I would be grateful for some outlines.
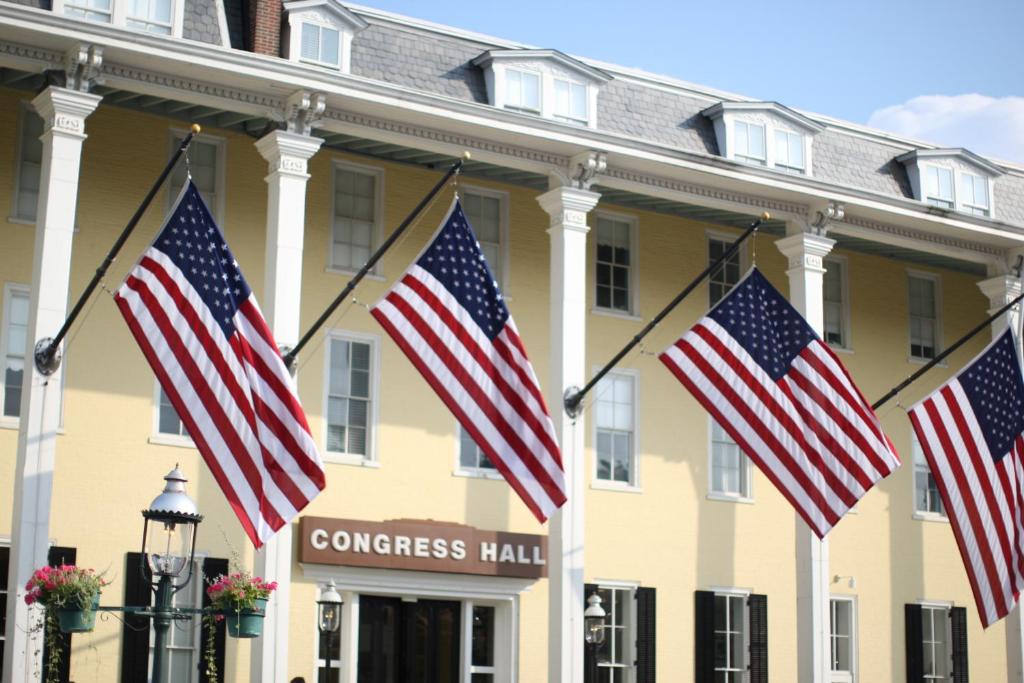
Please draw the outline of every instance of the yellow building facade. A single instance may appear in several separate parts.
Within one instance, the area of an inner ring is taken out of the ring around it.
[[[321,29],[341,32],[339,74],[289,55],[287,32],[277,56],[248,53],[229,40],[201,46],[174,27],[165,39],[32,7],[0,7],[0,38],[20,47],[0,53],[6,87],[0,89],[0,215],[9,217],[0,233],[5,409],[0,425],[0,513],[0,540],[10,553],[19,542],[16,486],[21,486],[28,433],[18,371],[31,374],[28,312],[39,267],[38,175],[49,170],[33,140],[61,123],[38,119],[31,102],[57,86],[41,80],[52,58],[80,45],[103,46],[104,62],[90,91],[101,99],[84,120],[68,292],[73,303],[193,120],[204,127],[189,155],[193,175],[261,304],[269,287],[268,190],[276,169],[255,146],[275,128],[324,142],[308,159],[304,216],[297,216],[302,238],[298,332],[305,331],[351,277],[353,270],[414,207],[463,149],[473,154],[464,172],[434,200],[297,359],[297,389],[325,463],[327,487],[292,523],[286,597],[276,618],[288,637],[227,641],[221,659],[223,680],[538,681],[555,680],[552,579],[435,571],[426,559],[412,570],[301,560],[313,539],[302,519],[435,522],[513,534],[550,535],[460,432],[455,419],[368,312],[426,245],[457,191],[474,217],[557,423],[556,355],[573,358],[590,378],[763,210],[774,216],[729,266],[698,288],[585,400],[582,416],[559,432],[582,437],[582,448],[569,455],[581,496],[570,499],[582,527],[582,578],[604,602],[609,639],[596,658],[600,681],[906,681],[911,649],[933,664],[935,681],[1023,680],[1019,614],[982,630],[956,542],[923,460],[917,461],[905,408],[928,394],[989,341],[984,333],[878,412],[904,464],[870,491],[827,537],[825,580],[824,662],[805,671],[806,530],[788,503],[656,358],[754,264],[785,294],[799,268],[818,269],[820,325],[867,399],[873,401],[967,331],[1021,285],[1012,267],[1024,221],[1017,213],[1024,169],[968,156],[885,136],[854,126],[609,67],[380,13],[326,2]],[[180,599],[198,605],[204,557],[254,571],[263,566],[221,491],[167,404],[110,296],[157,231],[181,179],[181,168],[143,218],[66,340],[53,457],[47,538],[108,578],[103,605],[130,605],[142,518],[165,473],[178,463],[204,519],[198,528],[196,583]],[[474,102],[373,76],[367,58],[370,33],[375,41],[444,42],[491,55],[479,65],[493,101]],[[615,82],[646,93],[670,91],[744,106],[705,115],[710,154],[689,153],[653,133],[613,131],[615,111],[600,108]],[[559,351],[554,280],[566,272],[552,255],[552,237],[567,221],[537,198],[564,188],[596,196],[586,215],[581,346]],[[104,615],[94,631],[71,638],[69,679],[77,682],[145,679],[147,645],[112,615]],[[893,159],[917,150],[921,157],[893,163],[904,197],[840,180],[839,166],[861,163],[821,143],[827,136],[869,141]],[[573,122],[539,107],[513,106],[492,93],[519,70],[539,77],[541,94],[563,82],[588,87]],[[929,202],[928,167],[986,180],[988,217]],[[201,633],[196,625],[174,626],[172,681],[200,681]],[[327,580],[334,580],[345,601],[341,632],[329,647],[317,632],[317,599]],[[788,260],[775,243],[789,234],[836,240],[822,263]],[[743,157],[736,121],[762,129],[765,163]],[[906,605],[921,607],[933,635],[909,643]],[[795,173],[776,132],[806,136]],[[954,647],[952,608],[966,608],[966,656]],[[550,556],[559,546],[542,538],[546,574],[560,571]],[[23,599],[11,563],[5,600]],[[4,657],[14,656],[13,625],[9,607]],[[294,105],[293,92],[313,93],[313,105]],[[302,8],[285,6],[285,20],[303,21]]]

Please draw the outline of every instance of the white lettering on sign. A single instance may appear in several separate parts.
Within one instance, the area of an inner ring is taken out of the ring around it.
[[[497,562],[497,544],[492,542],[481,542],[480,556],[481,562]]]
[[[338,530],[332,535],[331,544],[334,550],[340,552],[344,552],[348,550],[351,544],[351,538],[348,532],[342,530]]]
[[[546,564],[546,561],[540,556],[541,550],[540,546],[533,546],[533,552],[532,563],[538,566]]]
[[[430,539],[423,537],[416,537],[414,540],[413,554],[417,557],[428,558],[430,557]]]
[[[410,549],[411,539],[407,536],[397,535],[394,539],[394,551],[396,555],[410,556]]]
[[[515,563],[516,560],[513,548],[510,544],[502,544],[501,551],[499,557],[499,562],[511,563]]]
[[[368,553],[370,550],[370,537],[369,533],[361,532],[363,533],[356,533],[354,537],[354,544],[353,551],[357,553]]]
[[[434,539],[432,543],[432,549],[431,554],[435,559],[442,560],[448,558],[448,547],[445,539]]]
[[[527,546],[520,544],[501,544],[500,548],[496,542],[483,541],[480,545],[480,562],[503,563],[540,566],[545,564],[545,560],[541,556],[541,548],[533,545],[531,556],[527,555]]]
[[[385,534],[376,534],[374,537],[372,546],[375,553],[383,555],[387,555],[391,553],[390,538]]]
[[[325,550],[328,546],[328,540],[327,542],[328,534],[324,529],[314,529],[310,535],[310,545],[317,550]]]
[[[451,546],[451,557],[455,560],[463,561],[466,557],[466,552],[465,541],[457,539],[452,541]]]

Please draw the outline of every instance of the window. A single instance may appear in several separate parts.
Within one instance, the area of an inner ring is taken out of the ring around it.
[[[846,289],[846,262],[833,258],[825,260],[826,271],[824,275],[823,291],[824,307],[824,341],[833,346],[841,348],[848,348],[846,328],[847,324]]]
[[[301,60],[337,67],[340,63],[340,32],[335,29],[303,21],[301,40]]]
[[[950,674],[949,645],[949,630],[948,609],[944,607],[922,607],[922,646],[923,654],[922,663],[924,678],[929,681],[946,680]]]
[[[198,673],[202,656],[202,646],[201,633],[202,619],[197,616],[192,619],[173,622],[167,633],[166,650],[164,657],[164,680],[170,683],[198,683],[199,679]],[[204,586],[202,568],[198,559],[193,569],[193,578],[178,592],[172,594],[172,607],[191,609],[202,607]],[[154,629],[149,629],[149,672],[152,676],[152,665],[155,636]]]
[[[621,372],[611,372],[598,383],[595,405],[597,480],[635,486],[634,434],[635,410],[635,377]]]
[[[765,138],[765,126],[743,121],[735,121],[734,125],[735,137],[734,156],[744,161],[763,165],[767,164]]]
[[[332,234],[331,267],[348,271],[356,271],[366,263],[376,243],[380,210],[379,204],[381,177],[380,171],[338,165],[334,171],[334,217]]]
[[[717,683],[768,683],[767,652],[767,598],[763,595],[749,594],[739,589],[717,589],[713,591],[696,591],[695,638],[694,637],[696,681],[713,681]]]
[[[731,498],[750,499],[750,461],[716,420],[709,418],[711,427],[711,482],[710,489],[711,493]]]
[[[157,382],[157,433],[163,435],[168,435],[176,437],[183,437],[186,439],[191,439],[177,412],[162,387]]]
[[[463,188],[463,210],[475,234],[494,277],[499,284],[499,288],[503,288],[504,255],[502,247],[504,228],[504,194],[480,191]]]
[[[223,141],[209,136],[201,136],[193,140],[188,149],[188,163],[181,161],[176,165],[169,184],[168,209],[176,201],[185,183],[187,173],[191,173],[191,178],[218,225],[222,222],[223,180],[220,171],[224,167],[222,158]],[[172,153],[177,149],[185,135],[184,131],[172,131]]]
[[[934,166],[925,166],[925,202],[943,208],[954,208],[955,204],[953,189],[953,169]]]
[[[850,598],[831,598],[830,603],[830,621],[831,683],[852,683],[854,679],[854,668],[856,656],[856,637],[854,617],[854,600]]]
[[[587,87],[583,84],[556,78],[554,82],[555,90],[555,117],[561,119],[584,123],[588,122]]]
[[[934,358],[939,350],[939,337],[940,333],[938,299],[938,280],[932,276],[911,274],[908,279],[910,339],[910,356],[915,359],[926,360]]]
[[[599,215],[597,219],[596,262],[596,304],[598,308],[629,313],[632,309],[631,281],[632,277],[632,238],[633,224],[628,220],[617,219]]]
[[[909,604],[905,605],[906,659],[907,681],[934,683],[942,681],[950,683],[967,683],[969,669],[967,616],[965,607],[952,607],[948,604]]]
[[[64,3],[64,14],[68,16],[85,19],[91,21],[105,23],[110,23],[112,16],[112,0],[71,0]]]
[[[472,605],[470,673],[472,683],[493,683],[497,670],[495,663],[495,610],[494,606]]]
[[[712,307],[725,296],[740,280],[740,254],[738,250],[709,276],[709,302]],[[708,239],[708,261],[709,265],[721,258],[731,245],[733,241],[726,239],[713,238]]]
[[[916,516],[947,519],[947,515],[937,486],[935,478],[931,472],[916,434],[912,434],[912,455],[914,466],[914,508]]]
[[[459,436],[459,469],[465,472],[481,474],[493,473],[497,474],[496,468],[483,451],[476,443],[470,434],[460,426],[457,427]]]
[[[22,110],[20,130],[20,142],[13,218],[33,223],[36,219],[43,148],[40,138],[43,132],[43,119],[25,106]]]
[[[368,342],[335,337],[330,340],[328,348],[328,391],[326,400],[327,452],[353,455],[361,459],[369,459],[371,454],[371,374],[373,370],[373,346]]]
[[[981,176],[965,172],[961,172],[959,176],[959,200],[963,211],[980,216],[990,216],[990,211],[988,180]]]
[[[21,285],[9,284],[5,289],[2,336],[0,344],[3,353],[4,363],[2,417],[19,418],[20,412],[25,363],[24,359],[26,351],[29,313],[29,289]]]
[[[534,111],[540,111],[540,77],[538,73],[516,69],[506,68],[505,73],[506,90],[505,107]]]
[[[125,24],[130,28],[152,33],[170,35],[172,31],[172,19],[171,15],[172,7],[171,0],[130,0],[128,13]]]
[[[784,170],[803,174],[805,170],[804,151],[804,137],[796,133],[780,130],[775,130],[775,167]]]
[[[586,683],[655,683],[655,632],[656,590],[651,587],[641,587],[623,582],[607,582],[584,585],[584,602],[593,594],[599,595],[605,613],[604,628],[604,641],[596,650],[597,682],[590,681],[590,676],[586,674]],[[594,650],[587,647],[584,654],[586,661],[585,671],[590,671],[593,665]]]

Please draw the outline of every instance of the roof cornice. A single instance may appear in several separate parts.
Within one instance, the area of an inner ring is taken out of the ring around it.
[[[993,178],[1005,174],[1004,169],[990,162],[976,154],[964,148],[937,148],[935,149],[921,149],[913,150],[897,157],[896,160],[904,164],[916,164],[919,160],[938,159],[956,159],[980,169]]]
[[[474,65],[486,68],[496,61],[525,60],[550,61],[577,73],[595,82],[603,83],[612,79],[611,75],[601,70],[588,65],[557,50],[551,49],[490,49],[471,61]]]
[[[770,112],[788,121],[812,134],[812,135],[824,130],[824,126],[795,111],[776,102],[766,101],[751,101],[747,102],[720,102],[702,111],[703,115],[711,119],[716,119],[728,112]]]

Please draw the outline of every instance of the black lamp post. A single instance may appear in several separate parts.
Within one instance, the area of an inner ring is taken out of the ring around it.
[[[155,587],[156,599],[151,613],[155,634],[152,679],[154,683],[165,683],[164,661],[168,628],[175,618],[191,619],[193,615],[181,613],[172,609],[172,595],[186,587],[193,576],[196,528],[203,518],[198,512],[196,505],[185,493],[184,485],[187,481],[177,466],[164,477],[166,484],[163,491],[142,514],[145,519],[140,570],[144,580],[151,582],[145,571],[146,565],[157,582]],[[184,580],[175,581],[187,567]]]
[[[590,683],[597,683],[598,665],[597,667],[598,650],[605,640],[605,626],[604,621],[607,614],[601,605],[602,601],[597,592],[593,592],[587,599],[587,606],[584,612],[584,632],[585,642],[590,652]]]
[[[322,590],[317,601],[319,608],[319,631],[327,636],[326,658],[326,683],[331,683],[331,655],[334,639],[334,634],[340,630],[341,612],[343,601],[332,578]]]

